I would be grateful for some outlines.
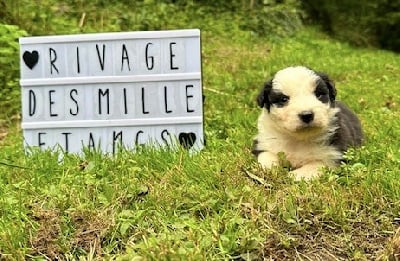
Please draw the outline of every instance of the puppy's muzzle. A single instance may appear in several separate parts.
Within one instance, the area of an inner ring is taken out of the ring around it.
[[[314,113],[311,111],[304,111],[298,114],[298,115],[302,122],[306,123],[307,124],[311,123],[314,119]]]

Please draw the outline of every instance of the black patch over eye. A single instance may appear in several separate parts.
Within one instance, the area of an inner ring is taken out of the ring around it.
[[[283,94],[279,92],[271,92],[269,96],[269,99],[271,103],[272,104],[279,108],[283,107],[284,106],[288,103],[289,99],[289,96]]]
[[[315,95],[317,99],[324,103],[328,103],[329,101],[329,92],[328,88],[324,82],[322,81],[318,81],[317,84],[316,88],[314,92]]]

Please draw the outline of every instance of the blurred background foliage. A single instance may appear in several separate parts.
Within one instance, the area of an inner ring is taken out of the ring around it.
[[[366,0],[362,1],[352,0],[337,0],[331,1],[309,0],[301,0],[301,7],[307,15],[306,22],[320,25],[323,30],[340,39],[361,46],[371,46],[400,52],[400,1],[384,0]]]
[[[337,0],[331,1],[309,0],[228,0],[224,1],[204,0],[193,0],[189,1],[179,0],[95,0],[91,1],[77,0],[67,0],[63,1],[51,0],[44,1],[34,0],[0,0],[0,101],[2,105],[0,112],[0,119],[7,119],[19,114],[20,109],[19,70],[19,56],[18,37],[25,36],[81,33],[92,32],[154,30],[188,28],[200,28],[203,32],[207,32],[217,35],[234,35],[237,30],[251,31],[257,37],[264,37],[268,39],[273,39],[290,36],[305,25],[316,25],[333,36],[356,45],[388,49],[400,52],[400,1],[382,0]]]

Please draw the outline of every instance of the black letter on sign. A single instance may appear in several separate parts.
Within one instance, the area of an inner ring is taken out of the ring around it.
[[[69,148],[68,137],[68,135],[72,134],[69,132],[64,132],[62,133],[65,137],[65,152],[69,152]]]
[[[168,141],[170,141],[170,132],[169,134],[168,130],[164,129],[161,133],[161,136],[162,140],[166,143],[164,144],[168,144]],[[167,136],[164,136],[165,135]]]
[[[102,57],[101,57],[99,48],[98,44],[96,44],[96,48],[97,52],[100,65],[102,71],[104,71],[105,53],[105,46],[103,43]]]
[[[129,71],[131,70],[130,67],[129,59],[127,50],[125,44],[123,44],[122,47],[122,52],[121,67],[121,71],[123,71],[124,61],[127,60],[128,70]]]
[[[176,55],[173,53],[172,46],[177,44],[175,43],[177,42],[171,42],[169,46],[170,52],[170,69],[173,70],[178,70],[179,68],[180,67],[175,67],[173,64],[173,59]]]
[[[55,103],[52,98],[52,94],[55,93],[55,90],[50,90],[49,93],[49,107],[50,117],[55,117],[59,115],[57,113],[53,113],[52,110],[52,105],[55,104]]]
[[[95,142],[93,136],[93,135],[90,131],[89,135],[89,139],[88,146],[89,150],[94,149],[95,149]]]
[[[167,86],[164,86],[164,95],[165,107],[165,111],[166,113],[170,113],[173,111],[168,109],[167,94]]]
[[[127,99],[126,88],[123,88],[123,93],[124,107],[124,114],[127,114],[128,113],[127,106]]]
[[[149,111],[146,111],[145,108],[145,94],[143,86],[141,90],[142,104],[142,113],[145,114],[149,114]]]
[[[79,47],[76,47],[77,62],[77,71],[78,75],[80,72],[80,66],[79,51]]]
[[[188,89],[191,88],[195,87],[192,85],[186,85],[186,95],[187,111],[189,113],[194,112],[194,110],[193,109],[189,109],[189,98],[193,98],[193,95],[189,95],[188,93]]]
[[[115,154],[116,145],[117,145],[116,141],[119,140],[119,145],[122,145],[122,131],[121,131],[117,133],[114,130],[113,133],[113,154]]]
[[[146,47],[145,52],[146,65],[148,70],[152,70],[154,67],[154,57],[152,56],[148,56],[148,51],[149,45],[154,45],[151,43],[147,43]],[[149,62],[149,61],[151,61],[150,65]]]
[[[57,73],[58,75],[59,71],[55,64],[54,64],[57,59],[57,55],[55,50],[53,48],[49,48],[50,64],[51,62],[50,67],[50,73],[53,74],[53,67]]]
[[[35,114],[36,110],[36,96],[34,92],[35,91],[29,90],[29,116],[33,116]]]
[[[72,109],[70,109],[70,114],[74,116],[78,115],[79,110],[78,103],[76,99],[77,98],[73,96],[73,94],[74,92],[74,95],[78,95],[78,91],[76,89],[72,89],[70,92],[70,96],[71,100],[75,103],[76,107],[75,111],[74,113]]]
[[[39,132],[38,135],[38,146],[41,147],[45,145],[46,143],[42,141],[42,135],[46,135],[46,133],[44,132]]]
[[[140,145],[139,142],[139,135],[145,133],[141,130],[137,132],[135,140],[135,145]]]
[[[102,114],[101,98],[102,96],[106,96],[107,100],[106,103],[107,101],[107,114],[109,114],[109,100],[110,102],[109,95],[109,89],[106,89],[106,90],[104,93],[102,89],[99,89],[98,96],[99,110],[99,114]]]

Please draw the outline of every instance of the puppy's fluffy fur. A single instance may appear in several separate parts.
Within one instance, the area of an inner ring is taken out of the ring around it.
[[[349,147],[361,145],[363,137],[360,122],[356,115],[342,103],[335,100],[336,94],[335,86],[326,74],[317,72],[302,66],[289,67],[276,73],[272,80],[266,82],[257,99],[258,105],[263,108],[258,120],[258,133],[255,138],[253,151],[262,167],[267,168],[279,164],[278,153],[283,152],[293,168],[292,172],[296,179],[307,179],[317,176],[321,167],[326,166],[330,167],[338,165],[342,159],[343,154]]]

